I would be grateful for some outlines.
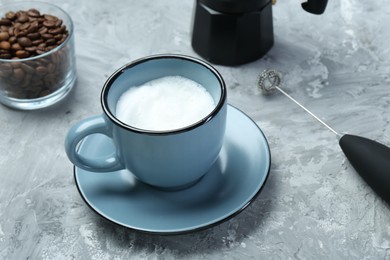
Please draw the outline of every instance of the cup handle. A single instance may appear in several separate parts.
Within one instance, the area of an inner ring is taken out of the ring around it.
[[[84,119],[72,127],[68,132],[65,141],[65,149],[68,157],[73,164],[80,168],[88,171],[99,172],[104,172],[115,171],[125,169],[121,161],[115,152],[111,153],[111,154],[104,157],[94,158],[87,157],[83,156],[77,152],[77,147],[80,142],[86,137],[92,134],[100,133],[105,135],[110,138],[112,138],[111,132],[108,127],[105,120],[102,115],[98,115]]]

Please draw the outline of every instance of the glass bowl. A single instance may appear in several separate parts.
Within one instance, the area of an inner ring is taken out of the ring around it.
[[[0,102],[7,106],[19,109],[30,110],[47,107],[63,99],[75,85],[76,77],[76,69],[73,24],[71,17],[59,7],[48,3],[38,2],[11,2],[0,5]]]

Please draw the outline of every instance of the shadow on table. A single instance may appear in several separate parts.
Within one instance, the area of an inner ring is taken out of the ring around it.
[[[148,252],[152,253],[159,250],[168,250],[172,254],[178,256],[176,257],[202,253],[203,254],[211,253],[223,248],[231,248],[241,244],[247,237],[251,236],[255,233],[260,234],[265,232],[262,228],[267,221],[275,205],[272,199],[276,194],[273,194],[275,190],[274,183],[275,179],[271,171],[267,183],[264,188],[255,201],[239,214],[223,223],[208,229],[189,234],[177,235],[157,235],[142,233],[114,224],[102,218],[98,218],[99,225],[111,245],[124,249],[128,248],[135,252]]]

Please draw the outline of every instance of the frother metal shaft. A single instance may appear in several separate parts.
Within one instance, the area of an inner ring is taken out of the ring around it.
[[[318,117],[305,107],[288,94],[283,90],[280,87],[276,86],[275,87],[275,88],[291,100],[299,106],[313,117],[327,128],[337,136],[339,137],[341,135],[337,132],[327,124]]]
[[[258,83],[261,90],[265,95],[273,94],[275,91],[275,89],[282,93],[284,95],[292,101],[299,106],[309,114],[322,124],[332,132],[339,138],[341,137],[339,133],[332,128],[322,120],[304,106],[278,86],[280,83],[280,77],[276,71],[272,70],[265,70],[261,75]],[[268,83],[269,85],[266,84]]]

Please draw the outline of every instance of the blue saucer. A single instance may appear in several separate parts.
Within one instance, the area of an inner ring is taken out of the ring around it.
[[[190,188],[178,191],[165,191],[157,189],[137,181],[130,172],[124,170],[107,173],[91,173],[75,167],[74,174],[77,187],[83,199],[96,213],[109,220],[122,226],[143,232],[159,234],[177,234],[188,233],[210,227],[220,223],[239,213],[251,203],[260,192],[266,181],[269,173],[271,160],[269,146],[263,133],[249,117],[239,110],[229,105],[228,107],[226,137],[220,156],[210,171],[196,184]],[[113,151],[114,147],[110,139],[100,134],[96,134],[86,138],[80,146],[79,153],[94,157],[102,156]]]

